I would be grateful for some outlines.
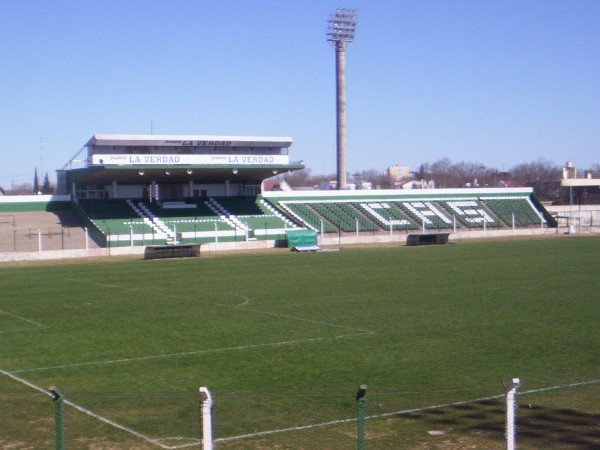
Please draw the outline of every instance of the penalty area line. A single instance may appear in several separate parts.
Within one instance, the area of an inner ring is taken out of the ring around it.
[[[3,310],[0,310],[0,314],[1,314],[20,320],[34,325],[41,328],[47,328],[46,326],[35,321],[16,315]]]
[[[342,325],[311,319],[304,318],[282,314],[274,313],[262,310],[256,310],[244,308],[244,312],[261,315],[266,315],[283,319],[305,322],[314,324],[360,332],[366,334],[375,334],[375,331]],[[142,293],[150,293],[149,290],[142,288],[132,288],[125,286],[82,280],[67,278],[64,279],[69,281],[94,285],[104,287]],[[229,292],[228,295],[232,295],[243,298],[245,301],[236,305],[231,305],[204,300],[199,301],[203,304],[236,310],[250,303],[250,299],[243,295]],[[154,292],[153,295],[159,295],[168,298],[178,299],[181,300],[182,298],[169,293]]]
[[[233,351],[247,350],[265,347],[270,347],[305,343],[316,342],[333,339],[339,339],[367,334],[365,333],[354,333],[335,336],[310,338],[304,339],[274,342],[270,343],[259,344],[204,350],[200,350],[167,354],[154,355],[99,361],[94,361],[61,365],[23,369],[13,370],[12,373],[18,373],[44,371],[48,370],[69,368],[96,365],[124,363],[156,359],[205,354]]]

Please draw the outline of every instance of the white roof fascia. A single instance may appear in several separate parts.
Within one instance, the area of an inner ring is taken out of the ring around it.
[[[288,137],[266,137],[244,136],[224,136],[202,135],[131,135],[109,134],[94,134],[85,146],[99,145],[110,146],[178,146],[185,142],[190,142],[189,146],[211,146],[209,142],[218,142],[217,146],[225,146],[223,143],[231,143],[226,146],[234,147],[244,146],[261,147],[289,147],[292,143],[292,138]],[[203,144],[197,144],[197,142],[203,142]]]

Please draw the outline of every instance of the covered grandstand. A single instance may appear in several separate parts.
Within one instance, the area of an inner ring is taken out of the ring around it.
[[[96,134],[58,172],[58,194],[71,194],[75,200],[84,199],[111,199],[146,198],[149,202],[160,203],[167,200],[180,200],[186,198],[203,198],[211,196],[259,195],[262,180],[280,173],[305,168],[301,163],[290,163],[288,151],[293,139],[286,137],[247,137],[194,135],[176,136],[144,135],[114,135]]]

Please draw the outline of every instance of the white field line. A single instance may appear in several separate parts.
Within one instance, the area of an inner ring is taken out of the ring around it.
[[[264,347],[323,341],[331,339],[338,339],[367,334],[374,334],[374,331],[351,327],[320,321],[273,313],[265,311],[256,311],[244,309],[245,312],[268,315],[280,318],[305,322],[348,330],[356,333],[325,337],[319,337],[262,344],[258,344],[226,348],[157,355],[101,361],[90,362],[17,370],[10,373],[0,369],[1,373],[34,389],[47,395],[51,395],[48,391],[13,374],[16,373],[29,372],[92,365],[121,363],[152,359],[221,352],[243,350]],[[188,438],[172,438],[154,439],[97,414],[66,399],[65,403],[86,414],[119,429],[130,433],[162,448],[169,449],[175,449],[199,445],[197,440],[191,443],[169,446],[158,442],[166,440],[184,440]],[[147,289],[131,288],[123,286],[72,279],[65,279],[69,281],[78,282],[118,289],[148,293]],[[249,304],[250,299],[240,294],[231,293],[246,300],[242,303],[235,306],[213,302],[205,301],[201,303],[228,308],[237,308]],[[167,297],[179,298],[169,294],[160,294]],[[44,327],[41,323],[36,325]],[[19,318],[27,321],[27,319]]]
[[[326,322],[303,318],[274,313],[258,310],[244,309],[245,313],[263,314],[286,319],[300,321],[333,327],[356,331],[367,334],[374,334],[374,331],[354,327],[350,327]],[[169,298],[180,299],[182,298],[171,294],[157,293],[141,288],[131,288],[124,286],[75,279],[65,278],[66,281],[70,281],[95,285],[103,287],[146,293],[154,295],[160,295]],[[231,305],[203,300],[199,303],[232,309],[238,309],[240,305]],[[235,295],[243,298],[249,300],[248,298],[240,294],[230,293],[230,295]]]
[[[107,424],[127,432],[158,446],[167,449],[176,449],[199,445],[196,439],[193,443],[189,443],[172,446],[161,444],[160,441],[169,440],[193,440],[193,438],[177,437],[179,438],[151,438],[134,430],[97,414],[70,401],[65,400],[64,403],[78,410]],[[355,422],[357,418],[350,418],[300,426],[266,431],[223,438],[214,439],[214,442],[223,442],[261,436],[278,433],[302,430],[351,422]],[[453,406],[461,405],[483,401],[502,398],[506,395],[497,395],[468,400],[435,405],[421,408],[416,408],[369,416],[365,417],[366,420],[406,414]],[[600,383],[600,380],[586,381],[524,391],[520,392],[520,395],[580,386]],[[9,372],[0,369],[0,373],[33,389],[46,395],[51,396],[50,392],[32,383]]]
[[[159,441],[134,430],[93,412],[75,403],[65,399],[63,403],[72,407],[81,412],[105,423],[142,439],[148,442],[159,446],[166,449],[172,449],[179,448],[179,446],[174,447],[162,445]],[[48,391],[32,383],[9,372],[0,369],[0,373],[35,390],[52,397],[52,394]]]
[[[166,358],[213,353],[232,351],[247,350],[256,348],[278,346],[302,343],[315,342],[333,339],[338,339],[365,334],[363,333],[355,333],[342,335],[325,337],[319,337],[295,340],[240,346],[216,349],[202,350],[175,353],[144,356],[109,360],[84,362],[52,366],[13,370],[12,373],[18,373],[42,371],[56,369],[68,368],[93,365],[124,363],[154,359]]]
[[[124,363],[156,359],[213,353],[246,350],[264,347],[278,346],[303,343],[316,342],[333,339],[338,339],[355,336],[370,334],[374,334],[374,331],[358,328],[351,327],[315,320],[273,313],[265,311],[244,309],[245,313],[251,313],[265,315],[289,320],[306,322],[329,327],[339,328],[344,330],[353,331],[353,333],[334,336],[310,338],[249,345],[215,349],[189,351],[166,354],[150,355],[117,359],[76,363],[62,365],[41,367],[13,370],[12,373],[19,373],[41,371],[94,365]],[[130,288],[114,285],[71,279],[65,279],[69,281],[75,281],[107,287],[147,293],[146,289]],[[246,299],[246,301],[235,306],[212,302],[203,301],[203,303],[221,307],[236,309],[249,303],[250,299],[240,294],[232,293],[229,295],[234,295]],[[171,295],[165,295],[174,298],[178,298]]]
[[[21,321],[29,323],[36,326],[37,327],[42,328],[46,328],[46,325],[42,325],[42,324],[35,321],[36,320],[26,319],[25,317],[17,316],[16,314],[12,314],[1,309],[0,310],[0,314],[4,314],[6,316],[12,317]]]
[[[248,305],[250,301],[251,300],[247,297],[243,295],[235,293],[231,293],[231,295],[234,295],[242,298],[246,301],[234,306],[237,308]]]
[[[243,439],[279,433],[303,430],[320,427],[335,425],[345,423],[356,422],[357,418],[348,418],[313,424],[259,432],[235,436],[214,439],[214,442],[223,442]],[[425,411],[480,402],[483,401],[504,398],[504,394],[497,395],[462,401],[452,402],[443,404],[433,405],[425,407],[402,410],[388,413],[366,416],[366,420],[374,419]],[[524,391],[517,393],[520,395],[535,393],[546,391],[580,386],[600,383],[600,379],[580,382]]]
[[[0,334],[5,333],[9,333],[28,332],[34,332],[43,330],[49,328],[44,326],[45,327],[34,328],[20,329],[16,329],[0,330]]]

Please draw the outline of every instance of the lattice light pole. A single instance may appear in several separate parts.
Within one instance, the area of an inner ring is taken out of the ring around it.
[[[332,43],[335,49],[336,57],[336,107],[337,129],[336,135],[337,147],[337,189],[344,189],[347,187],[346,182],[346,109],[345,62],[345,51],[347,44],[354,40],[357,15],[357,9],[337,8],[335,13],[331,14],[328,21],[327,40]]]

